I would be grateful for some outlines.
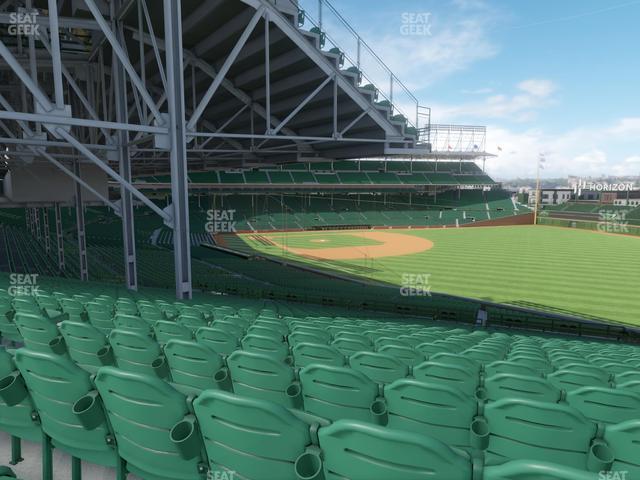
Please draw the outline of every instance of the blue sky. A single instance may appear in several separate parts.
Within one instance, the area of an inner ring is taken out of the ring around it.
[[[488,125],[487,149],[500,155],[487,163],[489,172],[499,178],[534,175],[537,155],[544,151],[547,161],[544,176],[640,175],[640,0],[397,0],[392,2],[363,0],[334,1],[333,4],[418,98],[422,104],[432,107],[433,122]],[[402,26],[408,15],[415,19],[411,23],[424,23],[422,14],[429,14],[427,35],[403,35]],[[350,52],[350,39],[340,30],[332,30],[331,15],[325,12],[326,29]],[[317,1],[300,0],[313,19],[317,17]],[[373,71],[374,83],[385,85],[389,82]]]

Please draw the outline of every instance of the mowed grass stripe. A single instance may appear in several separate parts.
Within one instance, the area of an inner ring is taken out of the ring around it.
[[[532,304],[582,315],[608,319],[631,324],[640,324],[640,297],[637,292],[640,281],[640,238],[602,234],[586,231],[540,226],[521,226],[517,227],[497,227],[392,231],[398,233],[427,238],[435,243],[433,249],[419,254],[382,258],[366,261],[315,261],[288,254],[287,258],[322,267],[368,277],[394,284],[401,284],[403,274],[430,274],[430,281],[433,291],[516,304]],[[318,232],[287,233],[287,239],[295,238],[296,245],[305,248],[305,237],[310,234],[317,238]],[[248,241],[253,248],[275,255],[283,255],[282,249],[262,245]],[[344,246],[362,246],[359,238],[341,233]]]

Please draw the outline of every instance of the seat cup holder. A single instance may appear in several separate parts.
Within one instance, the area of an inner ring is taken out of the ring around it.
[[[53,353],[59,355],[64,355],[67,351],[66,345],[63,336],[57,336],[50,341],[48,345]]]
[[[386,425],[388,420],[388,413],[387,406],[385,401],[381,399],[378,399],[371,403],[370,410],[374,422],[379,425]]]
[[[232,392],[232,384],[228,369],[226,368],[222,368],[215,372],[214,376],[214,380],[220,390],[229,391],[227,392]]]
[[[86,430],[93,430],[105,422],[104,412],[101,406],[100,400],[97,392],[93,391],[82,397],[75,402],[72,407],[73,413],[77,416],[79,421]]]
[[[601,441],[596,441],[591,445],[587,461],[587,470],[594,472],[599,472],[609,470],[614,460],[614,456],[610,447],[605,443]]]
[[[106,345],[98,350],[97,355],[99,360],[102,365],[107,366],[115,366],[115,360],[112,349],[110,345]]]
[[[8,406],[14,406],[20,404],[28,396],[28,392],[26,386],[22,377],[18,371],[14,371],[9,375],[1,379],[0,380],[0,396]]]
[[[324,480],[324,474],[322,466],[322,460],[318,452],[306,451],[296,458],[294,466],[295,472],[299,480]]]
[[[489,440],[490,432],[488,423],[483,419],[475,419],[472,423],[470,429],[470,442],[472,447],[481,450],[485,450],[489,444]]]
[[[303,405],[302,398],[302,392],[300,384],[298,382],[294,382],[287,387],[286,391],[286,395],[289,400],[290,404],[290,408],[301,409]]]
[[[181,456],[186,460],[190,460],[200,455],[200,440],[195,417],[189,416],[184,419],[173,426],[170,432],[170,438],[176,447]]]

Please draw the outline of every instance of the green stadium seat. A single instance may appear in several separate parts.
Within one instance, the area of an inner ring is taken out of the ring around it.
[[[250,333],[241,340],[242,350],[257,352],[268,355],[280,361],[285,361],[289,355],[289,347],[287,343],[283,342],[283,338],[279,335],[275,338],[272,336],[265,336],[258,334],[254,334]]]
[[[277,332],[284,337],[289,334],[289,329],[286,323],[276,320],[272,320],[263,318],[261,314],[248,330],[251,330],[252,327],[265,327]]]
[[[186,314],[182,312],[177,318],[176,321],[178,324],[183,326],[187,328],[194,333],[201,327],[207,327],[208,325],[207,321],[203,317],[190,314]]]
[[[466,357],[462,354],[457,354],[442,352],[433,355],[429,357],[429,361],[453,366],[457,366],[466,369],[471,372],[474,372],[476,375],[480,373],[481,369],[481,364],[474,359]]]
[[[496,374],[505,373],[532,376],[540,376],[540,373],[532,368],[518,363],[507,361],[498,360],[485,365],[485,375],[489,377]]]
[[[235,395],[227,392],[207,390],[194,401],[194,409],[202,435],[208,459],[210,472],[234,472],[241,478],[260,478],[272,480],[298,480],[302,479],[317,480],[321,471],[321,462],[318,448],[313,446],[310,426],[295,416],[282,406],[271,402]]]
[[[598,422],[606,424],[613,424],[635,418],[640,419],[640,394],[629,391],[618,389],[595,387],[582,387],[582,388],[574,390],[567,395],[567,403],[583,414],[594,422]]]
[[[368,376],[371,380],[380,384],[386,384],[391,383],[397,379],[406,377],[409,372],[409,367],[404,363],[392,356],[387,354],[376,352],[358,352],[349,357],[349,364],[352,368],[361,372]]]
[[[392,356],[400,361],[409,367],[412,367],[426,360],[425,356],[410,346],[405,346],[388,344],[377,350],[381,353]]]
[[[257,335],[263,337],[268,337],[276,341],[283,342],[286,336],[286,332],[284,335],[280,331],[273,328],[269,326],[252,324],[247,330],[247,334]]]
[[[268,355],[253,352],[238,350],[227,357],[227,364],[230,374],[234,393],[278,403],[290,408],[300,407],[301,398],[299,385],[293,369],[283,361],[279,361]]]
[[[467,480],[471,479],[472,465],[471,460],[464,454],[450,448],[442,442],[427,436],[349,420],[339,420],[331,425],[320,429],[318,435],[323,454],[325,479],[330,480],[348,479],[355,480],[390,479],[415,480],[424,480],[428,478],[440,478],[450,480]]]
[[[484,382],[485,399],[489,401],[494,401],[505,398],[520,398],[554,403],[560,401],[562,394],[561,390],[546,380],[538,376],[528,376],[516,374],[504,373],[500,373],[487,377]]]
[[[60,304],[64,313],[68,315],[68,320],[76,322],[83,322],[87,321],[87,316],[86,312],[85,307],[82,303],[75,299],[69,298],[64,298],[60,300]]]
[[[93,388],[89,373],[79,367],[69,357],[19,348],[15,356],[15,362],[30,393],[39,416],[43,432],[49,437],[55,447],[80,460],[105,466],[116,467],[118,463],[118,453],[106,440],[111,434],[97,395],[91,395]],[[43,444],[43,479],[53,480],[53,467],[50,442],[46,438]],[[95,414],[87,422],[91,422],[91,429],[85,429],[81,420],[74,412],[81,412],[90,416],[89,410]],[[86,398],[77,403],[80,398]]]
[[[60,334],[56,324],[44,316],[39,314],[30,313],[16,312],[14,319],[26,347],[32,350],[44,352],[52,352],[53,342],[59,342]]]
[[[113,318],[114,329],[131,331],[146,335],[151,335],[152,329],[152,325],[148,323],[140,317],[134,315],[117,313]]]
[[[478,372],[458,365],[429,361],[416,365],[413,370],[413,375],[417,380],[429,383],[436,383],[451,386],[461,390],[468,395],[475,395],[479,384],[479,377]]]
[[[564,364],[561,369],[564,370],[568,370],[576,372],[584,373],[598,377],[602,381],[607,383],[611,380],[612,376],[610,373],[601,368],[594,365],[591,365],[585,362],[574,362],[572,363]]]
[[[203,480],[206,467],[200,453],[202,446],[198,435],[192,431],[190,435],[181,428],[176,431],[172,427],[192,419],[185,396],[167,383],[156,377],[125,371],[110,366],[100,369],[95,379],[95,384],[102,400],[116,439],[119,454],[126,462],[127,471],[141,478],[156,480]],[[193,449],[188,456],[177,444],[189,444]]]
[[[111,311],[98,303],[93,309],[89,303],[86,307],[88,320],[92,325],[101,331],[104,335],[108,335],[113,328],[115,328],[113,322],[113,315]]]
[[[235,338],[239,339],[243,337],[245,333],[245,325],[241,324],[235,322],[231,320],[216,320],[212,323],[210,327],[218,329],[223,330],[234,336]],[[200,327],[203,328],[209,328],[207,327]]]
[[[241,347],[239,338],[226,330],[213,326],[215,327],[203,327],[197,330],[195,336],[197,342],[203,344],[218,353],[225,356],[229,355]]]
[[[547,461],[561,465],[593,471],[605,470],[610,466],[611,454],[606,445],[592,444],[592,440],[596,437],[597,426],[578,411],[569,405],[521,399],[503,399],[486,405],[484,415],[488,424],[484,427],[480,426],[481,422],[476,422],[474,427],[478,444],[486,447],[485,454],[485,466],[503,463],[509,460],[528,459],[534,461]],[[522,436],[526,425],[526,437]]]
[[[0,338],[4,339],[10,342],[18,342],[22,343],[23,339],[19,331],[17,326],[13,320],[14,312],[9,302],[0,302]]]
[[[384,423],[386,409],[381,401],[376,402],[378,395],[378,385],[362,373],[349,367],[312,364],[303,368],[299,373],[305,411],[332,421],[340,419],[351,419],[369,422]]]
[[[482,477],[483,480],[602,480],[604,475],[606,479],[606,471],[601,475],[597,473],[550,463],[527,460],[515,460],[499,465],[484,467]]]
[[[312,364],[316,364],[338,366],[343,366],[346,362],[345,356],[336,348],[329,345],[309,343],[298,343],[292,350],[295,368],[302,368]]]
[[[451,446],[464,449],[470,448],[470,427],[474,418],[478,412],[478,404],[476,400],[455,387],[434,383],[429,383],[412,379],[401,379],[385,386],[384,395],[387,404],[388,416],[388,426],[395,429],[427,434]]]
[[[110,332],[109,340],[110,347],[117,367],[123,370],[151,375],[155,375],[160,373],[154,366],[154,362],[156,362],[162,353],[160,346],[150,337],[135,331],[115,329]],[[103,358],[108,358],[108,353],[105,348],[99,352],[99,356]]]
[[[613,452],[614,460],[609,471],[614,472],[626,472],[626,478],[631,479],[640,477],[640,444],[638,440],[640,437],[640,419],[633,419],[609,426],[605,430],[604,439],[608,444]]]
[[[558,370],[546,376],[547,380],[558,388],[569,392],[587,386],[608,388],[608,382],[604,380],[602,376],[581,371],[569,370]]]
[[[616,385],[625,383],[633,381],[640,381],[640,370],[631,370],[626,372],[620,373],[615,375],[614,380]]]
[[[165,345],[169,341],[173,339],[185,340],[187,341],[192,340],[193,336],[192,331],[187,327],[173,321],[160,320],[153,323],[153,330],[156,341],[161,345]]]
[[[170,339],[164,347],[164,355],[170,371],[172,381],[178,389],[182,391],[181,387],[186,387],[200,391],[211,388],[216,389],[223,388],[228,375],[223,359],[220,355],[202,344],[196,342],[177,339]]]
[[[340,337],[331,342],[331,346],[333,347],[344,355],[349,356],[355,353],[362,351],[373,351],[373,347],[372,342],[353,337]]]
[[[0,346],[0,430],[11,436],[11,463],[15,464],[22,460],[21,455],[21,438],[33,442],[41,442],[42,433],[32,400],[17,370],[11,355],[4,347]]]
[[[65,341],[66,349],[72,360],[85,370],[93,374],[103,365],[97,353],[107,345],[107,339],[100,330],[88,323],[77,322],[73,321],[64,321],[59,324],[59,330]]]
[[[509,356],[508,360],[512,362],[518,363],[529,367],[537,371],[542,374],[547,374],[552,372],[553,368],[551,364],[545,359],[541,357],[529,355],[519,354],[513,356]]]

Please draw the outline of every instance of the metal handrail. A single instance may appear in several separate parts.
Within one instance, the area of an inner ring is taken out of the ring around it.
[[[307,20],[322,33],[325,39],[329,41],[332,46],[339,49],[344,58],[353,66],[358,70],[358,74],[365,80],[376,88],[377,93],[382,96],[384,100],[388,101],[390,105],[392,116],[396,112],[405,117],[409,126],[419,129],[421,110],[425,108],[420,105],[418,100],[411,92],[398,78],[387,65],[373,50],[340,13],[335,8],[328,0],[318,0],[318,10],[319,20],[315,20],[307,11],[301,8],[296,0],[286,0],[300,12],[304,13],[302,17]],[[322,13],[323,5],[332,13],[354,38],[357,42],[357,58],[353,59],[323,28]],[[389,77],[390,81],[388,94],[361,69],[362,52],[364,48],[372,57]],[[393,102],[393,94],[394,88],[399,88],[405,93],[415,106],[415,117],[411,117],[404,112],[397,106]]]

